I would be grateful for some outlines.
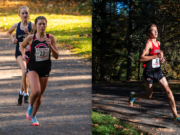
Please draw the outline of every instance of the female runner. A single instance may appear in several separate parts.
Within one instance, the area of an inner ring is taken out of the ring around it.
[[[21,19],[21,22],[13,24],[13,26],[8,30],[7,34],[14,44],[16,44],[15,56],[18,64],[20,67],[22,71],[21,88],[19,91],[18,105],[21,105],[22,103],[23,97],[24,95],[24,103],[29,103],[28,100],[29,95],[28,92],[28,84],[26,76],[26,64],[27,63],[23,62],[22,55],[20,51],[20,48],[21,44],[26,36],[30,34],[30,32],[34,31],[35,27],[34,23],[31,23],[29,20],[29,8],[25,6],[21,6],[18,12]],[[26,51],[26,55],[30,55],[29,54],[30,49],[28,45]],[[12,34],[15,29],[16,31],[16,38],[14,38]]]
[[[35,27],[38,31],[36,33],[28,36],[23,42],[21,46],[21,49],[23,60],[27,62],[27,75],[29,83],[31,88],[30,103],[26,113],[26,117],[28,120],[32,120],[32,125],[35,126],[39,126],[39,123],[36,117],[36,114],[40,106],[42,98],[42,96],[46,88],[48,82],[49,76],[51,69],[51,64],[50,53],[52,53],[52,56],[56,59],[57,59],[59,55],[55,39],[53,35],[47,34],[46,35],[45,30],[47,26],[47,20],[44,16],[40,16],[35,19]],[[29,43],[30,45],[30,56],[28,57],[25,53],[25,48],[26,48]]]

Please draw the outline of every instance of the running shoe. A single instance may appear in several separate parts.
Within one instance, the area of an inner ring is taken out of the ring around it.
[[[33,107],[31,107],[29,106],[27,111],[26,114],[26,118],[29,120],[33,119],[32,118]]]
[[[29,103],[28,98],[30,97],[27,95],[25,96],[24,97],[24,103]]]
[[[18,104],[18,105],[22,105],[23,99],[23,95],[20,94],[20,90],[18,93],[19,93]]]
[[[33,118],[32,116],[32,123],[33,121],[32,125],[35,126],[39,126],[39,123],[35,115]]]
[[[129,106],[132,107],[133,107],[133,103],[135,99],[134,97],[133,99],[133,94],[136,92],[132,92],[130,93],[129,102]]]
[[[180,124],[180,117],[176,117],[178,118],[174,119],[174,121],[176,124]]]

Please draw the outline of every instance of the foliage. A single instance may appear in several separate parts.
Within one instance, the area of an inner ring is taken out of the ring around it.
[[[179,10],[180,3],[174,0],[172,1],[164,1],[156,0],[158,1],[148,0],[137,0],[133,1],[133,11],[131,17],[129,19],[129,0],[124,0],[120,2],[114,0],[112,1],[106,1],[106,13],[101,9],[102,5],[102,1],[97,1],[93,3],[93,53],[93,81],[112,80],[125,80],[127,73],[127,58],[128,50],[131,46],[132,51],[131,55],[132,77],[131,79],[136,80],[141,77],[143,72],[142,63],[139,62],[139,58],[146,42],[148,38],[146,35],[145,30],[147,24],[152,23],[156,23],[158,27],[159,37],[158,39],[161,43],[161,51],[162,49],[166,58],[166,63],[162,64],[162,68],[165,73],[167,78],[172,79],[180,79],[180,72],[178,67],[180,67],[179,46],[180,48],[179,39],[180,33],[179,29],[180,25]],[[115,13],[113,12],[109,12],[109,5],[116,4],[116,9],[119,11]],[[134,21],[131,22],[133,27],[131,31],[128,24],[130,19]],[[102,19],[101,13],[103,12],[106,14],[106,18]],[[129,40],[129,35],[132,35],[132,46]],[[102,31],[102,24],[104,27],[105,31]],[[105,58],[102,60],[103,54]],[[102,74],[107,74],[103,77]]]
[[[81,13],[79,13],[76,15],[67,15],[72,13],[70,12],[72,11],[66,12],[67,14],[59,14],[59,11],[57,12],[55,7],[52,4],[53,7],[49,9],[44,9],[43,13],[40,14],[40,11],[36,11],[36,7],[30,7],[30,21],[34,22],[35,18],[41,15],[45,16],[48,20],[46,32],[47,32],[54,35],[56,39],[57,43],[59,47],[68,49],[69,50],[71,49],[74,53],[83,57],[91,59],[92,54],[91,53],[92,48],[91,46],[92,42],[91,31],[91,25],[92,21],[91,19],[91,15],[77,15]],[[10,10],[6,11],[6,10],[2,11],[3,7],[0,7],[0,15],[1,13],[0,20],[1,20],[0,25],[0,30],[2,31],[6,31],[15,23],[19,22],[21,20],[20,19],[17,13],[18,13],[18,8],[23,5],[26,4],[33,5],[32,2],[22,1],[9,1],[9,3],[6,1],[5,3],[4,1],[4,5],[8,7],[10,3],[13,10],[12,11],[11,8],[7,8],[10,9]],[[42,2],[42,5],[47,4]],[[53,10],[51,9],[54,8]],[[48,12],[50,13],[45,13]]]

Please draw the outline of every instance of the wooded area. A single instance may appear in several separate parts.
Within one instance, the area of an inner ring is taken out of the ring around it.
[[[30,9],[34,9],[29,11],[34,14],[40,13],[55,14],[77,15],[91,15],[92,7],[92,1],[90,0],[62,0],[64,1],[58,0],[20,0],[0,0],[0,12],[4,14],[2,15],[7,15],[16,13],[17,15],[17,10],[18,10],[20,6],[25,5],[29,7]]]
[[[179,41],[180,33],[179,29],[180,25],[180,1],[174,0],[120,0],[94,0],[93,3],[92,17],[93,21],[92,27],[93,27],[92,51],[93,53],[92,60],[93,64],[92,68],[93,72],[92,71],[93,82],[97,82],[113,80],[139,80],[141,77],[143,72],[142,63],[139,62],[139,58],[146,42],[148,38],[146,35],[145,30],[147,24],[152,23],[156,23],[158,27],[158,33],[159,31],[158,39],[161,43],[160,47],[163,51],[166,58],[166,62],[160,66],[168,79],[180,79],[180,39]]]

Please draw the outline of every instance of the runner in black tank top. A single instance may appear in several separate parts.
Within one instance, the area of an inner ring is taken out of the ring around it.
[[[53,35],[46,34],[45,31],[47,25],[47,21],[45,17],[41,16],[38,16],[35,21],[35,25],[37,29],[37,33],[28,36],[23,42],[21,46],[21,50],[23,58],[23,60],[27,62],[27,75],[31,88],[31,93],[30,102],[26,115],[27,120],[32,120],[33,126],[37,126],[40,124],[39,123],[36,117],[36,114],[41,104],[42,96],[46,88],[48,81],[49,75],[51,68],[50,52],[54,58],[57,59],[59,55],[55,39]],[[28,44],[30,44],[30,56],[25,55],[25,49]]]
[[[21,88],[18,92],[19,92],[18,105],[21,105],[22,103],[23,97],[24,95],[24,103],[28,103],[28,95],[29,97],[28,90],[28,82],[26,76],[26,64],[22,59],[22,57],[19,46],[23,41],[25,37],[33,31],[34,31],[35,27],[34,23],[29,22],[29,8],[25,6],[23,6],[19,8],[19,15],[21,18],[21,22],[17,23],[16,23],[9,29],[7,33],[9,37],[16,46],[15,55],[17,62],[20,67],[22,71]],[[16,31],[16,38],[15,40],[12,34],[15,29]],[[25,51],[29,51],[29,47],[28,49]],[[28,52],[25,53],[28,55]]]
[[[164,52],[160,51],[160,42],[158,41],[156,41],[156,39],[158,35],[157,26],[154,24],[149,24],[147,28],[147,35],[149,36],[149,40],[148,40],[141,56],[140,61],[145,63],[144,64],[143,66],[144,68],[144,73],[143,73],[145,80],[146,94],[140,94],[133,92],[130,93],[129,100],[129,106],[132,107],[133,107],[133,103],[135,100],[135,98],[151,98],[153,93],[153,83],[155,82],[159,83],[158,84],[166,94],[167,97],[173,114],[174,120],[175,123],[179,123],[180,125],[180,118],[177,113],[176,106],[175,102],[174,97],[163,72],[160,67],[160,61],[161,63],[165,62],[165,58],[163,57],[163,53]]]
[[[50,54],[51,51],[49,47],[46,42],[47,41],[40,42],[36,37],[34,33],[33,40],[33,41],[30,47],[31,48],[30,51],[30,55],[27,62],[27,74],[30,71],[36,71],[40,78],[41,77],[48,77],[51,69],[51,65]],[[49,34],[46,34],[47,38],[49,38]]]

